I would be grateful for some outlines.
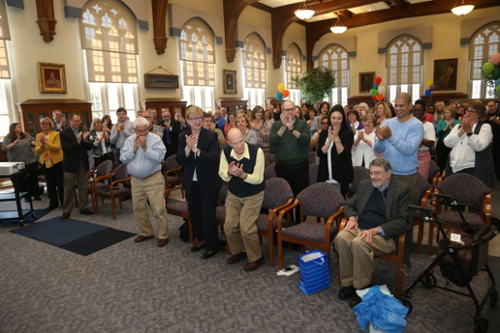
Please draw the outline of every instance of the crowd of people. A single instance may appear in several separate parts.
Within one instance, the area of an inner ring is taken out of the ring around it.
[[[110,159],[116,164],[125,163],[131,176],[133,212],[141,232],[134,242],[141,242],[154,237],[155,233],[149,217],[151,211],[156,219],[159,248],[165,246],[169,239],[167,216],[163,197],[165,182],[161,172],[163,160],[173,155],[178,163],[184,166],[182,180],[196,241],[189,251],[197,252],[204,248],[203,259],[212,258],[225,244],[219,239],[216,211],[219,190],[223,181],[228,185],[225,232],[232,254],[226,263],[233,264],[246,258],[245,271],[253,271],[264,263],[259,243],[255,221],[260,211],[264,196],[264,168],[274,162],[276,176],[287,180],[295,196],[309,185],[309,153],[315,150],[318,163],[317,182],[333,183],[345,197],[348,193],[354,177],[353,167],[360,166],[369,169],[370,179],[361,183],[357,194],[348,201],[343,212],[349,223],[335,240],[339,254],[342,288],[338,298],[352,300],[352,305],[359,301],[353,291],[370,285],[373,269],[373,253],[389,253],[395,248],[394,237],[403,232],[409,232],[407,247],[411,245],[411,223],[403,212],[409,204],[418,204],[420,193],[418,172],[428,179],[430,161],[434,159],[447,176],[456,173],[474,174],[488,186],[494,186],[494,175],[500,180],[500,124],[498,106],[495,102],[472,101],[464,105],[439,102],[429,106],[423,99],[413,103],[410,94],[400,92],[393,103],[380,102],[370,108],[365,102],[351,107],[320,102],[318,110],[305,103],[299,106],[286,99],[278,109],[271,105],[228,113],[224,106],[212,113],[190,105],[184,115],[167,110],[157,119],[156,110],[139,111],[135,120],[129,122],[126,108],[116,110],[117,123],[113,124],[109,116],[93,120],[90,131],[82,130],[80,115],[72,114],[66,122],[60,110],[54,110],[53,119],[45,118],[41,121],[42,132],[35,139],[23,131],[18,123],[12,124],[2,147],[8,154],[10,161],[24,161],[30,176],[30,194],[39,200],[36,172],[39,164],[45,175],[50,202],[49,209],[63,205],[63,219],[70,217],[74,196],[74,188],[78,186],[80,214],[92,215],[87,208],[89,154],[95,167]],[[404,263],[412,266],[408,256]],[[301,221],[297,213],[293,220]]]

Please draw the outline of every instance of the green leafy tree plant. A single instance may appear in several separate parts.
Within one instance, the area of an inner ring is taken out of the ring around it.
[[[335,71],[324,67],[316,67],[308,70],[300,76],[292,78],[293,81],[304,96],[307,103],[313,104],[324,100],[325,95],[331,96],[333,87],[335,89]]]

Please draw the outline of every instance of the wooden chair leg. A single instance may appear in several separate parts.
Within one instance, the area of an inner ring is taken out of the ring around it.
[[[274,243],[273,232],[271,231],[269,236],[268,236],[269,254],[269,263],[270,267],[274,267]]]
[[[398,262],[397,272],[396,287],[395,297],[397,298],[401,295],[403,286],[403,269],[404,263],[400,261],[401,262]]]
[[[116,220],[116,215],[115,206],[116,202],[115,204],[115,199],[113,196],[110,198],[112,210],[113,219]]]
[[[283,267],[283,246],[282,242],[278,237],[277,241],[278,249],[278,268],[280,271]]]
[[[423,231],[424,227],[423,222],[420,223],[416,225],[418,225],[418,229],[417,246],[417,253],[421,253],[422,244],[423,236]]]

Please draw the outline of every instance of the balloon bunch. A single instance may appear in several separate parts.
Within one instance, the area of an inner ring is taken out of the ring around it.
[[[424,93],[426,95],[424,96],[430,97],[432,92],[436,90],[436,86],[433,83],[433,79],[428,79],[427,81],[428,89],[426,89]]]
[[[279,91],[275,94],[275,96],[277,100],[283,100],[281,99],[286,98],[289,96],[289,92],[285,87],[284,83],[279,83],[278,86],[277,85]]]
[[[482,69],[485,79],[492,85],[496,88],[496,93],[500,95],[500,53],[496,52],[490,55],[490,61],[483,64]]]
[[[386,87],[381,85],[382,79],[381,77],[377,76],[374,80],[373,89],[370,90],[370,94],[371,94],[373,100],[381,101],[384,99],[385,95],[384,95],[386,91]]]

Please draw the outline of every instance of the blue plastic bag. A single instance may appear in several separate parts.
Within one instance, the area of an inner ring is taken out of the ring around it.
[[[407,314],[409,310],[398,300],[391,296],[383,294],[380,290],[378,285],[371,288],[363,297],[363,301],[354,307],[352,307],[357,317],[357,321],[364,332],[369,321],[374,328],[383,330],[389,333],[402,333],[406,325],[406,321],[404,318]]]

